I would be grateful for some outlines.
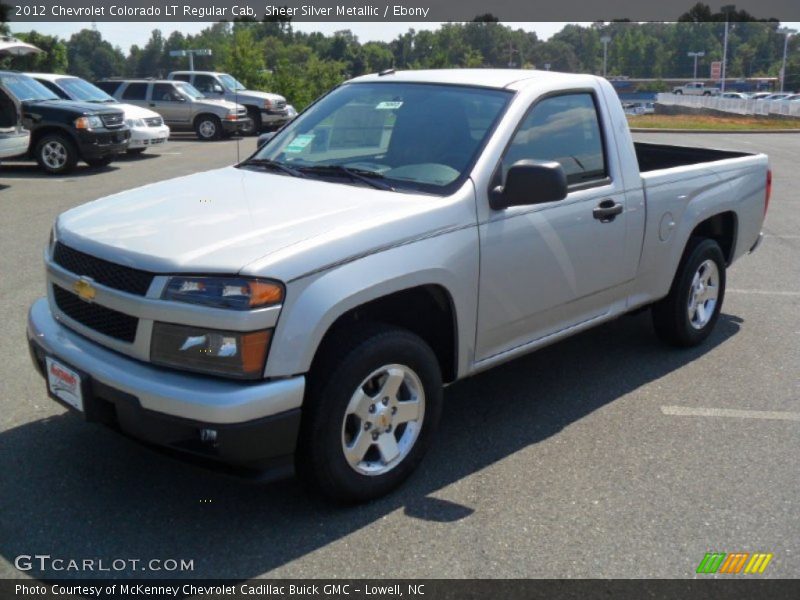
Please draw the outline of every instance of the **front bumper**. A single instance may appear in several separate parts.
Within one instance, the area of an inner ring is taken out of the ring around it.
[[[261,110],[260,116],[263,125],[276,126],[281,126],[291,120],[292,118],[287,109],[281,110]]]
[[[230,120],[226,119],[222,120],[223,130],[227,133],[237,133],[249,129],[252,125],[252,119],[248,117],[242,117],[235,120]]]
[[[87,383],[84,401],[84,418],[117,427],[127,434],[142,441],[242,467],[262,469],[290,464],[296,443],[305,384],[303,376],[251,384],[183,373],[160,368],[129,358],[100,346],[65,327],[54,318],[45,298],[33,303],[29,313],[27,334],[32,358],[40,374],[44,375],[44,356],[50,356],[79,372]]]
[[[126,128],[114,131],[100,129],[94,130],[78,130],[77,136],[79,144],[79,150],[83,158],[98,158],[123,153],[127,150],[130,137],[130,130]]]
[[[165,125],[157,127],[135,127],[131,129],[131,136],[128,149],[145,148],[158,145],[162,145],[167,142],[170,134],[170,128]]]

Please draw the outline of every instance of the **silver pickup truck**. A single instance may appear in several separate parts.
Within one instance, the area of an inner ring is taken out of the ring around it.
[[[48,295],[31,305],[27,330],[32,356],[53,398],[89,420],[108,423],[141,440],[243,468],[282,472],[292,467],[314,489],[338,500],[357,501],[384,495],[414,471],[434,437],[441,410],[443,386],[634,310],[651,306],[656,332],[665,342],[682,347],[700,344],[715,327],[724,298],[726,267],[757,247],[771,189],[767,156],[633,142],[614,88],[600,77],[505,69],[390,72],[356,78],[328,93],[243,163],[113,195],[60,214],[45,252]]]

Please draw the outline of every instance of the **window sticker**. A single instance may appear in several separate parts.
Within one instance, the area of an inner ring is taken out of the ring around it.
[[[374,108],[377,110],[392,110],[399,109],[403,105],[403,101],[382,101]]]
[[[287,146],[284,151],[286,153],[299,153],[303,151],[313,140],[315,136],[314,134],[300,134],[295,137]]]

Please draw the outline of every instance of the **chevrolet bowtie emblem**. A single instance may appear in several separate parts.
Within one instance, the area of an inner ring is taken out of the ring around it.
[[[82,278],[74,283],[73,288],[76,294],[84,301],[90,302],[96,297],[96,290],[88,278]]]

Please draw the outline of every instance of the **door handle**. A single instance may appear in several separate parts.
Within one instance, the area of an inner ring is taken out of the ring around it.
[[[603,223],[608,223],[614,221],[615,217],[623,212],[624,207],[621,203],[617,203],[611,199],[605,199],[597,207],[593,209],[593,217]]]

